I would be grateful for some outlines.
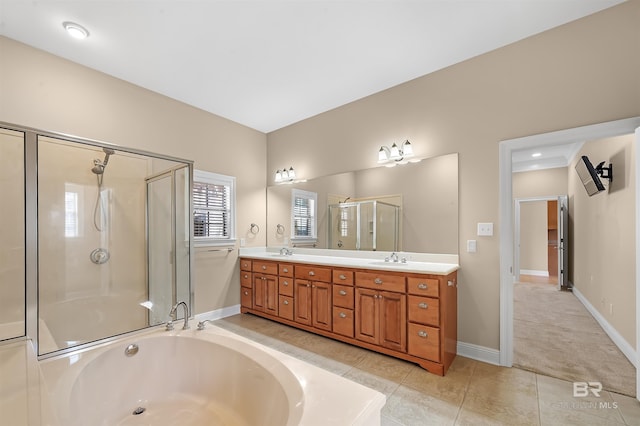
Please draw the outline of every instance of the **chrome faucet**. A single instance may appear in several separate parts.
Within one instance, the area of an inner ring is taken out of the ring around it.
[[[390,256],[390,260],[394,262],[395,263],[399,262],[398,261],[398,257],[397,253],[393,252]]]
[[[287,256],[285,255],[289,255],[289,256],[293,254],[292,251],[285,247],[284,246],[281,250],[280,248],[280,255]]]
[[[189,309],[187,304],[183,301],[182,301],[175,304],[172,308],[169,314],[170,317],[166,325],[166,330],[173,330],[174,326],[173,327],[172,317],[177,313],[177,309],[181,304],[184,308],[184,323],[182,329],[185,330],[189,329],[189,323],[188,325],[189,317]]]
[[[215,320],[209,319],[205,320],[203,320],[198,322],[197,326],[197,330],[203,330],[205,329],[205,325],[207,322],[211,322],[211,323]]]

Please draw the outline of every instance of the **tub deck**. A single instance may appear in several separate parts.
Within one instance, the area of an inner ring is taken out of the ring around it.
[[[162,326],[139,333],[145,336],[157,333],[161,335],[175,334],[187,334],[197,337],[199,333],[215,334],[231,337],[257,347],[275,357],[291,371],[303,385],[305,403],[300,425],[324,425],[328,423],[350,425],[380,425],[380,412],[386,400],[383,394],[292,357],[210,324],[202,331],[196,331],[196,321],[191,321],[191,330],[165,332]],[[16,426],[63,426],[57,418],[53,399],[49,393],[47,382],[56,379],[56,372],[72,354],[52,358],[42,361],[38,361],[30,341],[23,341],[0,346],[0,410],[3,416],[3,422]],[[115,344],[133,340],[137,337],[129,335],[113,342]],[[111,348],[110,344],[90,349],[90,351],[103,351]]]

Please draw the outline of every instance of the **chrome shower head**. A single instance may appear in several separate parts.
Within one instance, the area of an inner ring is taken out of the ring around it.
[[[105,156],[103,160],[98,159],[94,159],[94,166],[91,170],[93,173],[98,175],[103,174],[106,166],[107,166],[109,159],[110,156],[115,154],[115,151],[111,149],[107,148],[103,148],[104,153],[105,151]]]

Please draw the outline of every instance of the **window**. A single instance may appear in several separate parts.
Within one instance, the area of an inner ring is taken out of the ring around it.
[[[296,189],[292,189],[292,224],[291,228],[293,233],[291,239],[295,241],[316,242],[317,238],[317,193],[300,190]]]
[[[235,229],[235,177],[227,176],[204,171],[194,170],[193,195],[194,244],[198,246],[211,245],[234,245],[236,240]]]

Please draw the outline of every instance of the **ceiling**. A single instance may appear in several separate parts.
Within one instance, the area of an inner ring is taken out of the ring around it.
[[[580,142],[568,143],[561,143],[528,149],[516,150],[512,152],[512,172],[520,172],[533,171],[554,168],[565,167],[569,166],[582,146],[584,145],[585,141]]]
[[[337,1],[303,0],[163,0],[116,0],[52,1],[0,0],[0,34],[167,96],[266,133],[489,51],[617,4],[623,0],[419,0]],[[63,30],[62,21],[73,21],[88,29],[90,36],[81,41],[70,38]]]

